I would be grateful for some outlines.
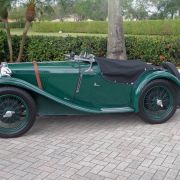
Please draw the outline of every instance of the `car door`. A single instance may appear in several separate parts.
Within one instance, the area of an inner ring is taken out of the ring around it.
[[[129,106],[130,102],[130,97],[132,86],[127,84],[114,83],[114,82],[109,81],[105,80],[101,74],[100,70],[98,65],[94,65],[92,71],[88,71],[89,66],[88,63],[85,67],[85,65],[81,66],[81,78],[78,91],[76,93],[75,100],[85,106],[102,108],[103,107],[111,108],[116,107],[125,107]]]

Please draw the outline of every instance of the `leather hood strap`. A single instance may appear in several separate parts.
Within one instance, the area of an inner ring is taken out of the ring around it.
[[[43,89],[41,80],[38,68],[38,65],[36,61],[33,61],[34,69],[36,78],[37,84],[40,89]]]

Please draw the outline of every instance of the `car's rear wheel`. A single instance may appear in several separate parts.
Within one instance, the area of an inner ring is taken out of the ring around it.
[[[178,104],[178,96],[176,90],[176,89],[169,81],[163,80],[155,80],[148,84],[142,91],[139,103],[140,115],[142,119],[149,123],[154,124],[159,124],[163,123],[167,121],[173,116],[176,111]]]
[[[30,95],[25,91],[14,87],[3,87],[1,88],[0,89],[0,137],[5,138],[11,138],[20,136],[27,132],[33,125],[35,120],[36,114],[35,102],[34,101]]]

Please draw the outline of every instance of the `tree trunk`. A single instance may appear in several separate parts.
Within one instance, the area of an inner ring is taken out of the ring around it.
[[[25,43],[27,36],[27,34],[31,26],[31,22],[27,21],[26,22],[25,27],[23,32],[22,39],[20,44],[20,48],[18,57],[17,62],[21,62],[23,56]]]
[[[108,29],[108,58],[123,60],[127,60],[126,49],[125,45],[125,41],[123,29],[123,21],[121,5],[120,0],[108,0],[108,18],[109,22]]]
[[[8,20],[4,20],[5,27],[7,36],[7,39],[9,51],[10,59],[10,63],[13,63],[13,55],[12,40],[10,30],[10,29],[9,25]]]
[[[174,13],[175,12],[171,11],[171,19],[174,19]]]

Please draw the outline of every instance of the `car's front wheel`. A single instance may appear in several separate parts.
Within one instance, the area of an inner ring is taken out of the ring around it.
[[[176,111],[178,104],[178,97],[175,86],[171,85],[173,84],[168,81],[164,80],[155,80],[150,83],[143,89],[139,102],[139,113],[142,119],[149,123],[154,124],[158,124],[163,123],[167,121],[173,116]]]
[[[20,136],[28,131],[33,125],[35,120],[36,114],[35,102],[34,101],[30,95],[25,91],[18,88],[12,87],[1,87],[0,90],[0,137],[5,138],[11,138]]]

